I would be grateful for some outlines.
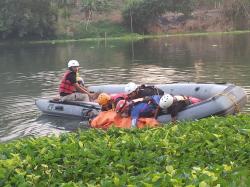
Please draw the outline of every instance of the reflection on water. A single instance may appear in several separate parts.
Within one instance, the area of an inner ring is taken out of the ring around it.
[[[63,132],[75,131],[79,128],[83,128],[87,125],[75,119],[67,119],[42,115],[38,110],[34,104],[35,98],[44,97],[52,97],[57,95],[58,84],[61,77],[65,70],[68,59],[76,59],[80,61],[82,75],[88,85],[103,84],[115,84],[126,83],[130,81],[138,83],[151,83],[192,82],[229,82],[243,87],[250,96],[250,76],[249,72],[250,68],[249,60],[250,56],[250,34],[244,34],[242,35],[232,35],[192,37],[171,37],[163,39],[149,39],[131,43],[118,41],[108,42],[106,46],[101,42],[92,42],[51,45],[31,45],[9,46],[0,46],[0,141],[6,141],[26,136],[42,136],[52,134],[58,135]],[[243,112],[250,112],[250,103],[248,103]]]

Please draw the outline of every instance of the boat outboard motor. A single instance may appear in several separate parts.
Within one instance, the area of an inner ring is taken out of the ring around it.
[[[83,109],[82,114],[81,120],[82,119],[84,121],[89,121],[93,119],[98,115],[100,111],[96,109]]]

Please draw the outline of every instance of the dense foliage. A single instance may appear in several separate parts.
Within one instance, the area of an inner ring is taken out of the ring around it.
[[[234,25],[234,28],[239,30],[240,29],[245,29],[249,28],[249,21],[248,21],[250,17],[249,18],[250,12],[250,1],[248,0],[226,0],[228,1],[223,1],[223,5],[222,12],[224,16],[228,21],[232,21]]]
[[[159,16],[168,11],[179,12],[183,13],[187,15],[191,12],[194,6],[192,0],[177,0],[179,1],[173,0],[136,0],[132,1],[128,1],[128,7],[124,9],[123,14],[124,23],[128,26],[131,27],[131,30],[143,33],[146,32],[147,25],[153,22],[157,19],[159,18]]]
[[[99,12],[106,11],[110,9],[111,6],[112,8],[112,0],[81,0],[82,5],[84,10],[91,11],[91,12],[95,11]]]
[[[203,187],[212,186],[250,186],[250,181],[249,177],[250,171],[250,115],[241,115],[224,118],[214,118],[206,119],[195,122],[189,122],[181,123],[160,128],[148,129],[136,129],[132,130],[112,129],[105,131],[92,129],[74,134],[66,134],[59,137],[47,137],[35,139],[31,138],[23,140],[14,141],[9,143],[0,145],[0,186],[89,186],[190,186],[188,187],[199,186]]]
[[[42,38],[47,37],[53,35],[54,31],[54,24],[56,21],[56,14],[54,10],[51,5],[50,0],[27,0],[23,1],[17,0],[0,0],[0,38],[22,38],[27,36],[32,37],[38,37]]]
[[[217,8],[221,13],[221,20],[219,20],[219,24],[232,26],[228,29],[238,29],[236,30],[248,29],[250,25],[249,19],[250,11],[250,0],[73,0],[57,0],[53,1],[49,0],[27,0],[23,1],[17,0],[0,0],[0,39],[9,39],[24,38],[33,39],[56,38],[73,38],[96,37],[103,35],[115,33],[114,36],[127,32],[126,28],[120,23],[113,21],[113,18],[119,18],[121,10],[122,11],[124,24],[130,31],[144,34],[153,31],[149,28],[154,28],[160,21],[163,14],[170,11],[175,12],[184,13],[184,15],[190,15],[195,10],[207,9],[206,10]],[[103,23],[99,26],[98,22],[104,23],[106,14],[108,16],[107,23],[112,26],[110,31],[109,27],[102,29]]]

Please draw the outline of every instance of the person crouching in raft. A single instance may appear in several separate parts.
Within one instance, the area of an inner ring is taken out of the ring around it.
[[[129,101],[125,100],[120,100],[117,104],[115,109],[117,113],[118,114],[122,117],[126,117],[131,116],[131,126],[132,128],[137,127],[137,122],[139,117],[145,117],[149,118],[151,117],[155,117],[155,113],[161,97],[162,96],[156,95],[152,96],[149,96],[144,98],[140,98],[136,100]]]
[[[178,113],[179,112],[183,110],[183,109],[189,105],[197,103],[201,101],[200,99],[193,97],[188,96],[184,96],[176,95],[174,96],[170,94],[164,94],[161,98],[159,103],[159,107],[164,111],[166,111],[166,113],[170,114],[172,119],[172,122],[176,122],[176,117]]]
[[[117,104],[120,100],[123,100],[127,98],[127,95],[122,93],[114,94],[110,94],[110,95],[106,93],[101,93],[96,100],[96,101],[101,107],[101,109],[102,111],[115,110],[115,108]]]

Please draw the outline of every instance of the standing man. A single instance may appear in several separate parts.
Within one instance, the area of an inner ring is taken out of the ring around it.
[[[91,94],[88,90],[88,89],[80,85],[79,84],[77,81],[77,76],[79,68],[79,62],[76,60],[70,60],[68,63],[68,69],[65,73],[61,81],[59,89],[59,93],[62,101],[90,101],[90,97],[92,100],[93,98],[95,95],[96,94]]]

